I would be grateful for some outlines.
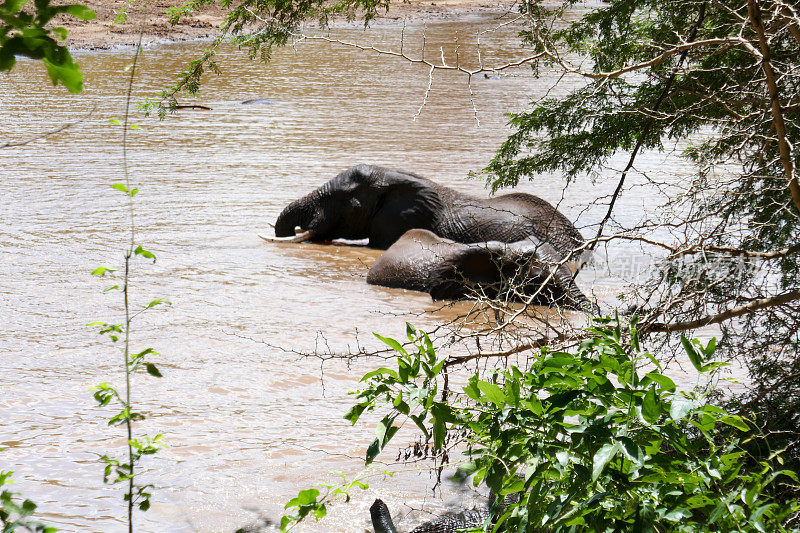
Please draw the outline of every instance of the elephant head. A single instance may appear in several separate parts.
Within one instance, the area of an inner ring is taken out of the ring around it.
[[[442,207],[434,183],[409,173],[403,173],[368,165],[358,165],[341,173],[331,180],[306,196],[289,204],[278,217],[275,226],[275,236],[281,238],[296,236],[297,226],[303,231],[305,239],[323,241],[337,239],[369,239],[369,246],[386,249],[407,230],[416,227],[429,227],[436,220]]]

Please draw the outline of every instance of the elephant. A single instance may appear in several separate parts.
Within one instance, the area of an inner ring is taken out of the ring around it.
[[[242,105],[275,105],[279,103],[274,100],[266,98],[255,98],[253,99],[249,99],[241,102]]]
[[[481,528],[488,520],[493,524],[509,505],[519,502],[521,493],[514,493],[505,496],[493,510],[496,498],[494,491],[490,491],[488,501],[484,504],[468,509],[462,509],[456,512],[447,513],[414,528],[410,533],[455,533],[462,530]],[[370,515],[375,533],[398,533],[394,524],[388,506],[380,499],[376,499],[370,507]]]
[[[587,298],[576,285],[571,272],[555,248],[533,236],[513,243],[494,241],[465,244],[442,238],[427,230],[412,229],[401,236],[370,268],[367,278],[369,284],[428,292],[434,300],[457,299],[480,295],[490,298],[498,297],[544,305],[558,305],[568,308],[587,311],[594,309]]]
[[[276,238],[262,237],[268,240],[300,242],[306,240],[319,242],[337,239],[369,239],[368,246],[386,250],[409,229],[426,229],[443,238],[465,244],[492,241],[511,243],[533,236],[550,244],[563,258],[584,245],[583,237],[570,221],[545,200],[526,193],[512,193],[489,198],[478,198],[458,192],[412,173],[387,169],[379,166],[361,164],[344,171],[306,196],[289,204],[279,216],[274,226]]]
[[[444,515],[414,528],[410,533],[456,533],[461,530],[477,528],[483,526],[489,516],[489,507],[476,509],[466,509],[456,513]],[[398,533],[394,524],[388,506],[380,499],[376,499],[370,508],[371,519],[375,533]]]

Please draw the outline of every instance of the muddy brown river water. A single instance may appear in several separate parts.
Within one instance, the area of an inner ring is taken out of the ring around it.
[[[428,83],[428,71],[408,63],[324,43],[308,42],[277,51],[271,64],[253,63],[232,47],[220,51],[221,75],[208,77],[199,102],[211,111],[184,112],[161,121],[133,113],[128,152],[132,181],[139,187],[134,216],[140,242],[157,255],[157,262],[135,261],[131,295],[138,304],[165,296],[173,305],[144,314],[135,324],[134,346],[156,348],[163,379],[136,379],[133,401],[147,416],[136,432],[163,433],[171,446],[143,463],[142,481],[155,484],[152,510],[135,515],[139,531],[231,531],[253,520],[259,511],[279,522],[285,501],[316,482],[336,480],[333,470],[357,474],[373,431],[368,423],[352,428],[342,417],[350,403],[348,394],[375,361],[327,362],[295,355],[321,347],[343,352],[358,343],[377,347],[370,331],[400,337],[406,320],[428,329],[464,308],[442,309],[423,294],[366,285],[366,270],[381,252],[358,247],[268,244],[257,237],[286,205],[355,163],[368,162],[409,170],[475,194],[487,194],[482,181],[465,179],[468,173],[483,168],[507,133],[505,112],[520,110],[551,87],[554,77],[533,78],[526,67],[506,72],[498,79],[474,78],[471,99],[464,75],[436,72],[425,106],[415,120]],[[91,117],[60,133],[20,147],[0,150],[0,451],[0,468],[16,471],[14,488],[39,504],[42,519],[65,531],[123,531],[123,488],[103,485],[99,454],[122,454],[121,433],[105,424],[110,412],[97,407],[88,389],[105,380],[121,386],[118,350],[85,325],[96,320],[120,321],[120,294],[102,290],[115,281],[89,275],[97,265],[119,266],[127,238],[128,216],[122,196],[108,186],[122,180],[121,129],[109,119],[123,119],[126,74],[132,48],[76,54],[86,76],[86,92],[76,96],[49,85],[41,65],[21,60],[10,75],[0,76],[0,142],[23,140],[97,109]],[[319,531],[363,531],[369,525],[367,508],[378,494],[402,515],[411,507],[439,510],[461,497],[451,486],[433,495],[431,475],[412,471],[372,481],[370,491],[355,491],[352,503],[329,508],[329,518],[300,529]],[[547,198],[583,228],[600,220],[604,206],[585,207],[614,188],[608,180],[579,180],[564,191],[562,177],[545,175],[518,188]],[[135,100],[151,97],[198,54],[204,43],[154,45],[145,51],[134,87]],[[467,62],[475,50],[467,38],[499,23],[494,17],[429,24],[425,31],[428,51],[444,47],[449,62],[457,33],[462,45],[460,60]],[[484,61],[500,63],[520,56],[514,25],[484,35]],[[578,282],[608,307],[621,287],[618,282],[586,273]],[[385,26],[370,31],[346,30],[337,35],[366,42],[399,43],[400,26]],[[634,220],[646,212],[652,195],[645,190],[623,199],[622,216]],[[421,43],[422,26],[406,27],[407,51]],[[665,171],[663,156],[644,158],[642,171]],[[253,97],[271,100],[262,105],[241,105]],[[418,512],[406,518],[405,525],[427,515]],[[681,173],[679,162],[671,162],[668,171]]]

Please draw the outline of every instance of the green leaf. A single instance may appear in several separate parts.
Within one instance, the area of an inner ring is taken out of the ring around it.
[[[372,463],[375,458],[380,453],[381,449],[381,444],[380,440],[376,438],[372,442],[368,447],[366,453],[366,458],[365,463],[367,466]]]
[[[406,351],[399,342],[394,339],[385,337],[373,332],[373,334],[380,340],[398,352],[404,355],[408,355]]]
[[[158,298],[148,303],[146,307],[148,309],[156,306],[162,304],[166,304],[168,305],[172,303],[168,300],[164,298]]]
[[[716,337],[712,337],[705,348],[702,348],[705,358],[705,359],[709,359],[714,353],[716,349],[716,344],[717,342]]]
[[[128,192],[128,189],[125,184],[121,183],[113,183],[115,184],[111,184],[111,187],[116,190],[126,193]]]
[[[347,413],[345,414],[343,418],[351,422],[351,424],[355,424],[361,415],[369,404],[367,402],[363,402],[351,406]]]
[[[433,420],[434,447],[435,450],[440,450],[443,446],[446,434],[446,426],[444,422],[438,418],[434,417]]]
[[[103,276],[105,273],[110,272],[115,272],[116,270],[117,269],[106,267],[99,267],[94,269],[91,273],[91,275],[98,276]]]
[[[366,458],[366,464],[369,465],[391,439],[399,429],[399,427],[393,425],[394,417],[386,416],[380,421],[376,427],[376,438],[370,445],[367,451]]]
[[[382,367],[375,370],[371,371],[367,373],[362,377],[360,381],[364,382],[373,377],[381,375],[388,375],[396,380],[398,379],[398,375],[396,371],[385,367]]]
[[[94,11],[83,5],[73,4],[74,5],[63,6],[63,11],[67,13],[72,16],[85,21],[96,19],[98,17]]]
[[[68,35],[68,30],[65,29],[67,28],[60,27],[56,27],[51,30],[54,35],[58,38],[58,40],[62,41],[66,40],[66,39]]]
[[[494,404],[501,407],[506,404],[506,397],[499,386],[485,381],[478,381],[477,384],[478,389]]]
[[[147,373],[152,376],[157,377],[163,377],[159,370],[158,369],[154,364],[150,363],[146,363],[145,365]]]
[[[310,505],[316,503],[318,497],[320,493],[318,489],[309,489],[303,490],[298,493],[298,496],[292,499],[286,504],[284,508],[287,509],[291,507],[300,506],[305,506]]]
[[[672,379],[659,373],[651,372],[646,374],[645,373],[645,377],[660,385],[664,389],[670,392],[674,392],[676,390],[676,386]]]
[[[750,428],[746,422],[740,417],[735,415],[727,415],[720,418],[719,421],[723,423],[738,429],[746,432],[750,430]]]
[[[654,425],[658,420],[661,414],[661,409],[659,404],[659,400],[656,394],[655,387],[651,387],[644,396],[642,403],[642,414],[645,420]]]
[[[24,6],[30,1],[28,0],[6,0],[1,6],[0,4],[0,9],[3,9],[10,13],[20,12]]]
[[[410,414],[409,417],[422,432],[426,439],[426,440],[430,438],[429,430],[425,426],[425,415],[418,415]]]
[[[594,454],[592,462],[593,466],[592,471],[592,482],[597,480],[608,463],[612,460],[619,450],[619,443],[617,442],[612,443],[606,443]]]
[[[395,408],[398,412],[408,416],[410,413],[410,407],[404,400],[403,402],[402,396],[398,396],[394,401],[393,404]]]
[[[76,94],[81,92],[83,88],[83,78],[79,68],[78,64],[74,62],[68,52],[65,52],[65,56],[57,64],[46,57],[42,59],[49,76],[54,85],[60,82],[71,92]]]
[[[481,395],[480,390],[477,385],[478,379],[476,375],[469,379],[469,384],[463,387],[464,392],[472,399],[476,401],[480,399]]]
[[[692,343],[686,336],[682,334],[681,337],[681,342],[690,360],[697,371],[702,371],[702,358],[695,349]]]
[[[19,514],[23,517],[30,516],[34,512],[37,507],[35,503],[31,501],[26,499],[22,503]]]
[[[146,258],[151,259],[155,262],[155,257],[153,253],[144,249],[143,249],[141,245],[139,245],[134,251],[135,255],[140,255]]]
[[[542,365],[543,369],[546,367],[560,369],[566,366],[572,365],[578,362],[575,357],[569,355],[559,354],[558,355],[549,357],[542,361]]]
[[[696,402],[687,398],[678,398],[671,401],[670,411],[670,415],[673,420],[677,421],[683,418],[696,407]]]

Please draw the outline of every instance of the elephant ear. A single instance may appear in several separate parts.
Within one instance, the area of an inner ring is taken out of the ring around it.
[[[370,245],[375,247],[388,248],[407,231],[411,229],[421,229],[434,230],[443,210],[443,203],[433,183],[427,180],[411,175],[402,174],[397,176],[393,175],[385,176],[382,184],[380,197],[373,220],[370,238]]]

